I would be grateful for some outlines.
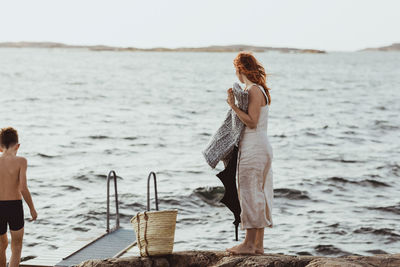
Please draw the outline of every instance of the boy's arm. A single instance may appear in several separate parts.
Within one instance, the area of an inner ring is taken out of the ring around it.
[[[21,166],[19,176],[20,187],[20,191],[29,208],[30,208],[30,211],[32,218],[31,220],[36,220],[37,216],[36,210],[35,210],[31,195],[27,185],[27,179],[26,175],[27,167],[27,161],[25,158],[21,158]]]

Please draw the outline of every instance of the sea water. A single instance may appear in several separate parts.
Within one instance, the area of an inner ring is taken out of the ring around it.
[[[229,107],[226,102],[227,91],[237,80],[233,63],[236,53],[95,52],[82,49],[4,49],[0,50],[0,127],[13,126],[19,131],[21,147],[18,154],[28,159],[28,183],[39,215],[35,223],[26,222],[23,256],[33,256],[62,247],[78,237],[106,230],[106,175],[111,169],[117,172],[122,227],[131,228],[130,217],[146,208],[146,179],[150,170],[157,173],[160,209],[179,209],[174,250],[223,250],[238,243],[234,239],[233,214],[218,201],[222,198],[221,181],[214,175],[223,169],[221,162],[214,171],[206,163],[201,153],[223,120]],[[266,68],[272,98],[268,134],[274,153],[273,164],[275,197],[273,211],[274,227],[265,229],[265,253],[328,255],[394,253],[400,251],[400,103],[400,53],[367,52],[333,53],[325,54],[253,53]],[[25,204],[25,217],[29,219],[29,209]],[[245,236],[241,230],[240,241]]]

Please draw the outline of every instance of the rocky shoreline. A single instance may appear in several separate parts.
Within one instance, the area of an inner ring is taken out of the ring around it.
[[[366,48],[359,51],[384,51],[382,52],[391,51],[400,51],[400,43],[394,43],[392,44],[387,46],[371,48]]]
[[[168,48],[161,47],[147,48],[125,47],[117,47],[101,45],[94,45],[90,46],[80,45],[69,45],[61,43],[51,42],[4,42],[0,44],[0,48],[48,48],[79,49],[86,49],[94,51],[117,51],[140,52],[234,52],[245,51],[264,52],[275,51],[285,53],[302,53],[321,54],[326,53],[326,51],[314,49],[303,49],[283,47],[269,47],[245,45],[212,46],[202,47],[190,47]]]
[[[233,256],[221,251],[183,251],[174,253],[170,255],[154,257],[129,257],[116,259],[96,260],[90,260],[80,264],[79,267],[102,267],[115,266],[122,267],[129,266],[152,267],[196,267],[210,266],[219,267],[248,266],[289,267],[332,267],[336,266],[345,267],[360,267],[371,266],[400,267],[400,253],[396,254],[379,254],[372,256],[353,255],[337,257],[311,256],[299,256],[276,254],[268,254],[256,256],[237,255]]]

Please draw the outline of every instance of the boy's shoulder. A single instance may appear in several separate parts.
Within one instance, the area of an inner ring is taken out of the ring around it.
[[[23,165],[27,165],[27,159],[24,157],[19,156],[15,156],[15,160],[20,164]]]
[[[1,160],[2,164],[0,164],[1,167],[0,168],[3,169],[12,169],[19,170],[22,168],[27,168],[27,159],[23,157],[15,156],[11,157],[6,157],[9,159],[5,159]],[[3,160],[6,160],[6,162],[3,162]]]

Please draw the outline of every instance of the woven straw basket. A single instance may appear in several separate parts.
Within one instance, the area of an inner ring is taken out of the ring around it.
[[[178,210],[165,210],[161,211],[147,211],[139,213],[130,220],[136,233],[136,238],[141,257],[142,256],[150,256],[171,254],[173,250],[175,229]]]

